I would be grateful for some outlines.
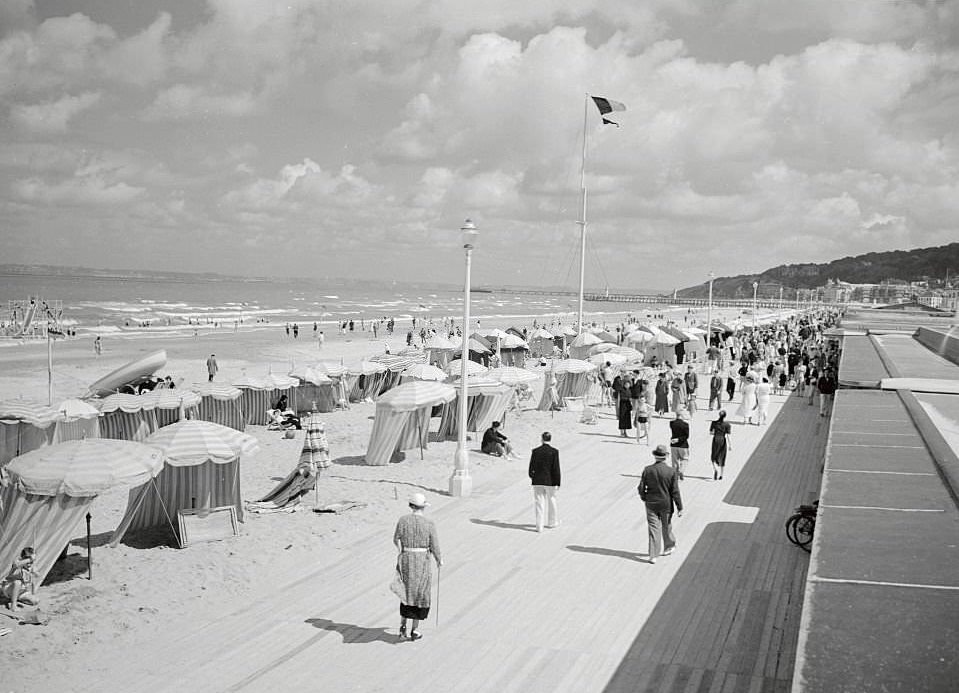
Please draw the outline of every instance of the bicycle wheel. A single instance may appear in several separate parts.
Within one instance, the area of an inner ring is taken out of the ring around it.
[[[805,515],[796,514],[790,519],[787,525],[787,535],[792,542],[803,549],[807,548],[812,541],[815,527],[815,519]]]

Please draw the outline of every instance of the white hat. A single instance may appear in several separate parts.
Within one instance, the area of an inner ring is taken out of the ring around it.
[[[420,492],[418,492],[411,495],[409,499],[409,505],[421,509],[426,507],[429,505],[424,494]]]

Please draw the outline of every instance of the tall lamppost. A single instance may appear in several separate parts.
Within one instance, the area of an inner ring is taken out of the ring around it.
[[[753,300],[753,315],[752,313],[753,330],[755,333],[756,327],[757,298],[759,282],[755,280],[752,285],[754,291]]]
[[[469,467],[469,452],[467,448],[468,378],[467,366],[469,350],[470,300],[471,278],[471,254],[478,235],[478,228],[468,218],[460,229],[465,256],[465,275],[463,329],[461,357],[460,400],[458,410],[458,444],[454,461],[454,469],[449,481],[449,492],[452,497],[471,496],[472,484]]]
[[[715,273],[711,271],[709,274],[708,308],[707,315],[707,351],[712,345],[712,326],[711,317],[713,297],[713,282],[715,277]]]
[[[784,288],[781,284],[779,294],[780,292],[779,301],[779,311],[778,309],[779,316],[779,320],[782,321],[783,317],[782,312],[783,314],[783,294]]]

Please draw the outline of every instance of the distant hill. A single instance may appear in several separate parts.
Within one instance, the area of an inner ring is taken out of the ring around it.
[[[951,278],[959,273],[959,242],[948,245],[904,251],[900,250],[894,251],[870,253],[853,257],[846,257],[824,264],[810,263],[778,266],[755,275],[741,275],[730,277],[717,277],[713,284],[714,297],[747,298],[753,295],[752,283],[757,280],[760,284],[760,295],[771,296],[778,294],[778,286],[784,286],[788,297],[792,289],[812,289],[823,285],[830,279],[854,283],[878,283],[885,280],[918,281],[925,279],[942,280],[948,273]],[[679,290],[678,295],[682,297],[705,297],[708,293],[708,282]]]

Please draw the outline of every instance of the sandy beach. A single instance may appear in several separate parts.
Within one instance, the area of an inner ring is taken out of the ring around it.
[[[92,507],[93,579],[88,581],[84,531],[78,526],[66,560],[56,566],[41,590],[44,609],[52,618],[47,626],[20,626],[6,617],[0,624],[14,629],[0,644],[0,688],[5,691],[71,690],[71,671],[102,669],[125,648],[146,644],[158,636],[168,637],[186,623],[202,623],[259,598],[332,557],[343,557],[358,539],[380,530],[385,542],[410,493],[423,490],[437,507],[454,500],[446,496],[456,442],[431,443],[421,459],[418,451],[409,451],[404,461],[383,467],[365,466],[364,456],[376,405],[361,402],[350,409],[324,415],[333,463],[320,479],[319,504],[352,501],[358,506],[338,514],[314,514],[312,493],[295,513],[247,514],[238,537],[179,550],[140,539],[111,548],[107,544],[126,507],[128,489],[115,489],[98,497]],[[281,326],[148,339],[105,338],[103,354],[95,357],[90,339],[60,341],[55,344],[55,400],[82,395],[91,381],[144,353],[164,347],[170,359],[161,374],[170,374],[188,384],[206,380],[205,358],[215,352],[221,369],[216,381],[228,383],[239,376],[288,371],[291,365],[323,360],[353,362],[383,351],[382,340],[329,335],[321,351],[312,339],[286,337]],[[268,491],[295,466],[303,443],[302,431],[293,440],[257,425],[246,430],[260,440],[260,452],[242,461],[241,480],[244,500],[254,500]],[[46,349],[36,343],[0,349],[0,397],[45,400],[47,386]],[[533,384],[537,398],[525,404],[528,410],[507,420],[506,432],[515,443],[521,466],[542,430],[557,425],[548,412],[533,411],[543,379]],[[501,472],[506,460],[475,454],[472,468],[477,487]],[[714,319],[733,318],[714,310]],[[574,420],[574,414],[563,414],[565,424]]]

